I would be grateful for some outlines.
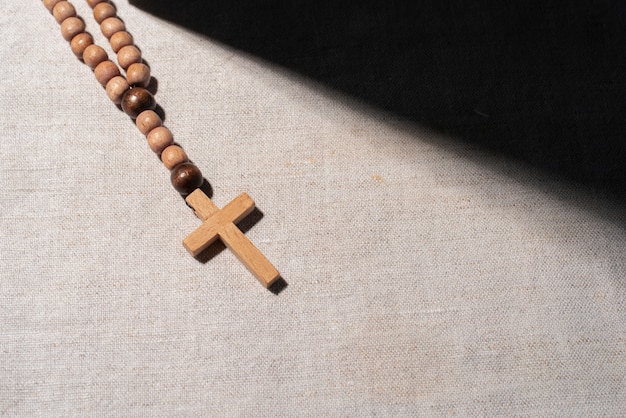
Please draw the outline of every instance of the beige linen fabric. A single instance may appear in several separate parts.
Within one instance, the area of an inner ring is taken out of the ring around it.
[[[166,124],[213,186],[215,202],[221,207],[243,190],[253,197],[263,215],[246,233],[276,265],[289,285],[278,296],[262,288],[229,251],[223,251],[204,264],[187,255],[180,240],[200,223],[170,186],[168,174],[129,119],[112,105],[88,68],[74,58],[55,21],[39,1],[1,0],[0,95],[0,416],[623,416],[626,409],[626,237],[624,204],[590,190],[580,189],[540,171],[379,112],[286,71],[151,16],[119,0],[117,6],[158,81],[157,100],[166,112]],[[100,35],[83,1],[73,2],[94,35]]]

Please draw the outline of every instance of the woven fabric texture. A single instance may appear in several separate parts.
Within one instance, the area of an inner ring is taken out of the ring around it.
[[[290,69],[119,0],[114,3],[158,82],[156,97],[165,114],[165,123],[212,185],[214,202],[221,207],[244,190],[254,198],[260,212],[244,224],[246,234],[280,270],[287,284],[277,295],[262,288],[229,251],[218,248],[205,263],[188,256],[180,241],[200,223],[169,184],[169,174],[130,119],[111,103],[89,69],[74,57],[57,24],[40,1],[0,0],[0,67],[0,416],[624,416],[626,401],[626,206],[612,192],[577,184],[549,167],[534,165],[433,126],[412,121]],[[73,2],[99,44],[106,45],[84,1]],[[474,118],[497,117],[497,111],[469,107]]]

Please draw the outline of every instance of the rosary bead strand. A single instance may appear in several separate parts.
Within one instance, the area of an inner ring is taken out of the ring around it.
[[[116,7],[107,0],[85,0],[93,10],[93,16],[117,57],[118,64],[109,59],[107,51],[94,43],[94,39],[86,30],[85,22],[77,15],[75,7],[67,0],[42,0],[44,5],[60,25],[63,38],[70,42],[71,51],[93,70],[95,78],[105,88],[107,96],[115,105],[120,105],[123,111],[134,120],[141,133],[145,135],[148,145],[152,151],[160,157],[164,165],[170,172],[170,179],[175,189],[185,196],[201,186],[204,180],[199,168],[191,163],[183,149],[174,143],[173,133],[163,123],[162,119],[154,110],[157,104],[153,95],[146,89],[150,83],[151,77],[150,69],[143,61],[141,52],[134,43],[132,35],[126,30],[126,25],[117,15]],[[121,72],[120,66],[126,72],[124,77]]]
[[[87,0],[88,4],[92,7],[95,20],[99,23],[102,34],[108,39],[112,49],[117,55],[118,64],[126,71],[126,83],[114,76],[107,84],[107,93],[112,101],[120,104],[125,113],[134,119],[138,128],[146,137],[147,142],[151,150],[161,157],[162,151],[174,144],[173,135],[169,129],[163,125],[162,120],[154,110],[156,106],[156,101],[152,95],[146,88],[150,84],[151,74],[149,67],[143,62],[141,51],[135,45],[131,34],[126,30],[126,26],[117,15],[115,7],[108,1]],[[178,158],[169,158],[164,164],[171,172],[170,179],[175,189],[184,196],[201,186],[204,180],[201,171],[194,164],[190,162],[181,147],[184,158],[177,152]],[[173,160],[179,163],[172,167]],[[121,90],[125,91],[120,97]],[[128,84],[129,89],[125,89]]]

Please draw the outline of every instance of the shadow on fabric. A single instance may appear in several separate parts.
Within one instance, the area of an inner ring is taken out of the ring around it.
[[[626,3],[615,1],[530,1],[506,2],[491,0],[466,1],[458,0],[340,2],[327,0],[307,0],[295,1],[180,0],[175,3],[163,0],[130,0],[131,4],[231,46],[294,71],[373,106],[424,126],[558,174],[574,182],[601,189],[616,197],[625,198],[626,171]]]

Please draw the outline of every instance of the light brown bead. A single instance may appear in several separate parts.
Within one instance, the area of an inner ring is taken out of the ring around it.
[[[98,4],[93,8],[93,12],[94,18],[99,25],[106,19],[110,17],[116,17],[116,9],[114,5],[107,2],[103,2]]]
[[[151,76],[150,68],[145,64],[140,62],[141,63],[134,63],[129,66],[126,71],[127,82],[128,81],[130,85],[136,85],[146,87],[150,84]]]
[[[137,127],[143,135],[147,135],[151,131],[156,128],[162,126],[162,120],[160,116],[156,112],[152,110],[145,110],[138,115],[135,122]]]
[[[52,13],[58,23],[62,23],[67,18],[76,16],[76,11],[73,5],[67,1],[61,1],[55,5],[53,9]]]
[[[108,0],[86,0],[88,4],[91,8],[93,8],[99,4],[104,2],[108,2]]]
[[[134,87],[127,91],[122,98],[121,105],[124,112],[134,119],[142,112],[146,110],[153,110],[156,106],[156,101],[153,95],[147,90],[141,87]]]
[[[170,145],[162,151],[160,156],[161,160],[167,169],[171,170],[178,165],[185,162],[189,161],[188,157],[186,153],[180,146],[176,145]]]
[[[63,0],[43,0],[44,7],[45,6],[48,10],[48,11],[52,13],[54,8],[56,5],[57,4]]]
[[[109,60],[105,60],[96,66],[94,70],[94,74],[96,78],[102,86],[106,86],[107,84],[112,78],[120,75],[120,71],[117,65],[113,62]]]
[[[133,38],[128,32],[124,31],[120,31],[111,36],[109,41],[112,48],[115,53],[119,52],[120,49],[124,47],[129,45],[133,45]]]
[[[117,59],[120,66],[126,70],[131,64],[140,63],[142,59],[141,52],[137,47],[133,45],[122,47],[117,54]]]
[[[184,195],[189,194],[202,185],[203,181],[203,177],[199,168],[192,163],[188,162],[178,164],[171,172],[171,183],[178,192]]]
[[[121,76],[114,76],[106,85],[106,91],[109,98],[116,104],[120,104],[124,95],[130,88],[125,78]]]
[[[90,68],[95,69],[96,66],[102,62],[108,59],[108,55],[106,51],[101,47],[95,44],[93,44],[86,47],[83,54],[83,60]]]
[[[88,46],[93,44],[93,38],[88,32],[83,32],[73,37],[70,44],[71,48],[73,52],[79,59],[83,59],[83,54],[85,50]]]
[[[100,26],[102,34],[108,39],[109,39],[116,33],[121,31],[125,31],[125,24],[119,18],[115,17],[110,17],[100,22]]]
[[[84,32],[86,27],[82,19],[75,17],[69,17],[64,20],[61,24],[61,31],[63,38],[69,41],[75,36],[80,33]]]
[[[173,133],[166,127],[162,126],[154,129],[149,132],[147,136],[147,141],[150,148],[155,153],[159,154],[167,147],[173,144]]]

